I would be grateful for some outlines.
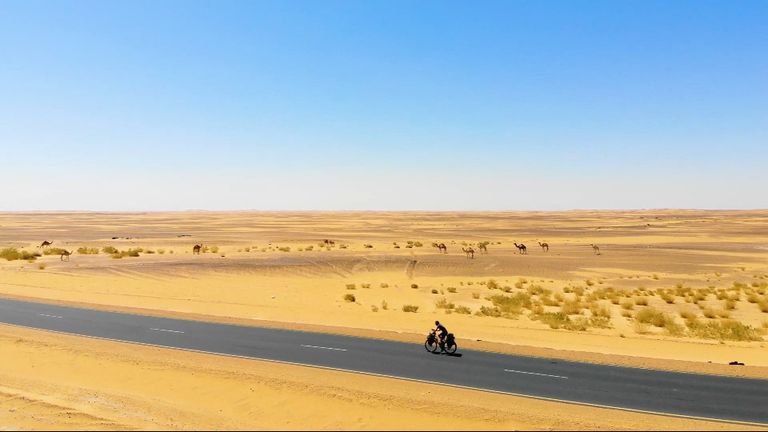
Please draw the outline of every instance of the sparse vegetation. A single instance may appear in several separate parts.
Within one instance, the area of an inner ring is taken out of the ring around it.
[[[81,247],[77,249],[77,253],[79,254],[86,255],[94,255],[99,254],[99,249],[97,248]]]
[[[419,307],[414,305],[403,305],[402,307],[402,311],[405,312],[415,313],[418,312]]]
[[[11,247],[0,250],[0,258],[6,259],[8,261],[23,260],[32,262],[41,256],[38,252],[28,252],[24,250],[19,251],[18,249]]]
[[[343,297],[346,302],[354,302],[356,301],[356,297],[352,294],[347,294]]]
[[[414,283],[413,283],[409,286],[413,289],[417,289],[419,288],[418,284]]]
[[[346,284],[346,289],[349,290],[355,290],[356,288],[356,284],[352,284],[354,283],[350,284]]]

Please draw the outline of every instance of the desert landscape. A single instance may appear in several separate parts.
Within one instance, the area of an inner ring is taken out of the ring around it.
[[[591,362],[768,379],[768,211],[576,211],[562,212],[439,213],[333,212],[21,213],[0,213],[0,296],[118,311],[392,339],[420,344],[436,319],[447,325],[464,348]],[[165,362],[162,348],[134,348],[113,342],[46,336],[38,332],[3,325],[4,350],[40,349],[42,342],[64,356],[89,349],[87,357],[108,368],[139,367],[115,352],[144,356],[141,361]],[[107,415],[106,401],[117,396],[102,388],[103,402],[85,402],[74,397],[49,402],[60,414],[78,412],[71,425],[120,423],[132,427],[214,427],[201,418],[178,415],[175,420],[130,421]],[[555,418],[525,418],[501,408],[454,424],[458,428],[562,428]],[[43,411],[45,390],[20,367],[1,370],[5,400],[32,400]],[[317,427],[401,427],[372,412],[357,418],[329,418]],[[622,422],[590,420],[567,425],[586,428],[634,428],[648,425],[632,416],[654,416],[624,413]],[[263,372],[289,368],[301,382],[302,367],[253,362],[262,386],[271,387]],[[411,398],[429,403],[429,384],[394,384]],[[277,416],[249,426],[271,428],[302,427]],[[667,417],[657,417],[653,427],[710,428],[715,426],[674,423]],[[39,364],[40,373],[63,374],[50,359]],[[225,374],[206,369],[218,385],[227,386]],[[386,379],[350,375],[344,383]],[[404,394],[386,396],[387,402],[401,407]],[[458,402],[471,390],[452,389]],[[185,384],[198,389],[198,376]],[[330,377],[342,372],[312,372]],[[574,412],[593,408],[568,406]],[[590,418],[583,411],[574,418]],[[179,401],[181,411],[190,407]]]

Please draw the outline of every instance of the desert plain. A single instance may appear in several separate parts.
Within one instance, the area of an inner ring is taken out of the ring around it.
[[[655,210],[651,211],[487,212],[186,212],[160,213],[0,213],[0,297],[154,315],[301,329],[420,343],[437,318],[458,336],[459,347],[590,362],[768,379],[768,211]],[[382,429],[435,428],[436,396],[452,407],[446,419],[453,428],[502,429],[729,429],[735,425],[603,409],[281,364],[229,358],[53,334],[10,326],[0,326],[0,426],[10,429],[65,428],[143,429],[228,428],[359,428]]]

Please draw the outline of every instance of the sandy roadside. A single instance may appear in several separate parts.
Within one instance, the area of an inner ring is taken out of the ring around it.
[[[0,348],[4,361],[0,363],[0,422],[5,430],[63,429],[323,429],[428,429],[448,427],[452,429],[486,429],[669,430],[713,430],[758,429],[745,426],[581,406],[303,367],[185,352],[53,334],[10,326],[0,326]]]

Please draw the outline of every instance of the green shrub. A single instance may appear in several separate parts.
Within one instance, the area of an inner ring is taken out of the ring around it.
[[[501,315],[508,318],[512,318],[516,317],[521,313],[523,308],[530,308],[532,303],[530,295],[526,293],[518,293],[511,296],[503,295],[494,295],[488,298],[499,311]]]
[[[443,298],[438,299],[435,303],[436,308],[441,309],[454,309],[456,304],[449,302],[445,297],[441,297]]]
[[[481,307],[475,315],[482,316],[497,317],[501,317],[502,315],[501,310],[497,307],[481,306]]]
[[[734,320],[712,321],[704,323],[697,320],[688,320],[687,326],[691,335],[699,338],[710,339],[740,341],[760,341],[762,338],[759,330]]]
[[[15,248],[11,247],[0,250],[0,258],[4,258],[8,261],[22,260],[29,261],[33,261],[42,256],[36,252],[31,253],[23,250],[20,251]]]
[[[111,254],[109,255],[115,254],[119,252],[118,249],[112,246],[105,246],[102,248],[102,252],[103,252],[106,254]]]

